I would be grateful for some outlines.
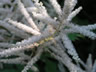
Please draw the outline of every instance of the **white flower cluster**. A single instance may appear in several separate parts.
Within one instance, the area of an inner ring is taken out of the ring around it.
[[[82,8],[83,7],[76,8],[78,9],[73,10],[76,4],[77,4],[77,0],[65,0],[63,8],[61,10],[61,7],[57,1],[58,0],[49,0],[49,1],[54,9],[56,15],[54,18],[50,16],[46,9],[43,5],[43,3],[38,0],[13,0],[11,3],[11,0],[0,0],[0,67],[2,63],[15,64],[26,64],[26,65],[22,71],[23,72],[27,72],[28,69],[31,69],[35,71],[38,71],[38,68],[34,66],[34,62],[35,64],[40,58],[40,57],[44,51],[47,51],[52,54],[54,58],[58,60],[59,63],[59,68],[61,72],[63,72],[63,65],[64,65],[68,68],[70,72],[95,72],[96,63],[94,63],[93,68],[91,65],[91,68],[86,66],[88,64],[84,64],[80,58],[79,57],[71,41],[68,37],[67,35],[70,33],[79,33],[92,39],[96,39],[96,34],[91,31],[92,30],[96,29],[96,24],[84,26],[80,26],[71,22],[72,19],[79,13]],[[77,63],[78,63],[82,64],[85,68],[85,70],[82,69],[78,64],[74,64],[72,61],[73,58]],[[33,52],[29,55],[26,54],[25,51],[28,50],[32,51]],[[16,58],[8,59],[5,58],[9,57],[11,56],[16,56]],[[70,54],[72,57],[71,59],[69,56]],[[49,48],[45,49],[47,45],[48,47]],[[35,51],[35,55],[33,54],[34,52]],[[6,5],[9,4],[10,6]],[[61,65],[62,68],[60,68]],[[64,28],[67,27],[69,28]],[[25,61],[27,60],[28,62]],[[35,48],[36,50],[34,50]],[[90,60],[89,62],[91,62]]]

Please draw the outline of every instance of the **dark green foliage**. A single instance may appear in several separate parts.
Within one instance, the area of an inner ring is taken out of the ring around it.
[[[5,69],[0,69],[0,72],[21,72],[21,70],[22,70],[24,66],[23,65],[19,65],[18,63],[18,65],[8,64],[3,64],[4,68]]]
[[[46,53],[42,54],[42,55],[40,59],[35,65],[36,66],[39,68],[40,72],[59,72],[58,69],[58,63],[49,53]],[[2,64],[4,65],[4,69],[0,69],[0,72],[21,72],[25,65],[16,64],[18,65],[10,64]],[[33,72],[30,68],[28,71],[29,72]]]
[[[83,37],[83,36],[77,33],[70,33],[69,35],[68,33],[68,37],[71,38],[69,39],[73,41],[79,39],[79,37]]]

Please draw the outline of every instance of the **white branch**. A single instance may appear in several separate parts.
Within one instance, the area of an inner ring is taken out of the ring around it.
[[[20,29],[21,29],[29,33],[36,35],[40,35],[41,33],[35,30],[30,27],[26,26],[26,25],[19,22],[19,23],[10,19],[8,19],[8,22],[12,24]]]
[[[24,16],[28,22],[32,27],[34,29],[38,31],[39,31],[38,27],[36,25],[27,11],[24,6],[23,3],[20,2],[22,1],[18,0],[18,5],[21,12]]]

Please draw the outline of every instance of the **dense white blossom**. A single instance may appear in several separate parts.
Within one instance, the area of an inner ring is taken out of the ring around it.
[[[31,69],[36,72],[37,70],[38,72],[38,68],[34,66],[34,62],[35,64],[40,58],[40,57],[44,51],[48,51],[58,62],[58,67],[60,70],[60,72],[65,72],[63,65],[67,67],[68,68],[70,72],[95,72],[96,70],[96,61],[92,66],[92,61],[90,55],[89,56],[89,57],[86,64],[80,59],[76,50],[69,37],[68,36],[69,33],[79,33],[92,39],[96,39],[96,35],[92,30],[96,29],[96,24],[84,26],[80,26],[76,24],[73,23],[72,20],[83,8],[81,6],[78,8],[74,10],[73,10],[77,3],[77,0],[65,0],[63,8],[61,8],[61,7],[57,1],[58,0],[49,0],[50,7],[46,2],[46,0],[44,1],[47,6],[51,8],[51,4],[53,9],[48,9],[43,5],[43,3],[38,0],[13,0],[13,2],[12,2],[9,0],[0,0],[0,41],[0,65],[2,65],[2,63],[15,64],[22,64],[26,65],[22,71],[23,72],[27,72],[28,69]],[[86,69],[84,70],[79,66],[78,65],[73,63],[72,60],[75,60],[78,64],[80,63]],[[24,51],[25,51],[28,50],[32,51],[31,55],[27,55]],[[11,56],[18,56],[15,58],[10,59],[12,58],[7,59],[6,57],[10,57]],[[10,6],[10,7],[7,6],[5,7],[2,6],[7,4],[11,5]],[[49,48],[45,49],[48,45]],[[35,52],[34,56],[33,53],[33,52]],[[52,16],[50,15],[55,14]],[[27,60],[28,62],[24,61]],[[47,10],[48,10],[50,11],[48,12]],[[71,57],[69,56],[70,54],[71,56]],[[52,12],[54,13],[51,13]],[[35,49],[37,50],[34,50]],[[4,58],[6,59],[3,59]]]

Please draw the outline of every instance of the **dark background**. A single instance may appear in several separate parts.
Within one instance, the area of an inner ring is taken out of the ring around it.
[[[83,9],[77,16],[80,20],[85,21],[83,20],[88,21],[89,24],[93,24],[96,23],[96,0],[78,0],[78,3],[76,7],[82,6],[83,8]],[[85,37],[84,39],[80,39],[73,42],[76,47],[79,54],[82,60],[83,59],[85,62],[87,58],[89,53],[91,53],[92,54],[93,62],[95,58],[96,60],[96,40],[90,40],[89,38]]]
[[[78,0],[78,2],[76,6],[76,8],[80,6],[84,7],[83,8],[79,14],[77,16],[79,20],[80,18],[80,22],[81,20],[84,26],[84,22],[85,24],[85,25],[89,24],[93,24],[96,23],[96,0]],[[78,52],[80,56],[83,61],[86,61],[87,58],[89,53],[91,53],[92,54],[93,62],[95,58],[96,60],[96,40],[92,40],[86,37],[84,38],[80,38],[80,39],[73,42],[76,47],[77,51]],[[85,22],[86,20],[87,22],[85,23]],[[79,21],[78,23],[80,23]],[[94,32],[96,32],[95,30]]]
[[[75,8],[75,9],[79,7],[80,6],[84,7],[83,8],[80,13],[76,16],[77,17],[73,19],[80,25],[85,25],[92,24],[96,23],[96,0],[78,0],[78,2]],[[92,40],[86,37],[84,38],[80,38],[77,40],[73,41],[74,46],[75,44],[76,49],[79,54],[80,57],[85,63],[88,56],[89,52],[91,55],[92,53],[93,63],[95,58],[96,60],[96,40]],[[58,2],[59,2],[61,6],[63,6],[64,0],[58,0]],[[94,32],[96,32],[95,30]],[[79,19],[76,19],[77,18]]]

